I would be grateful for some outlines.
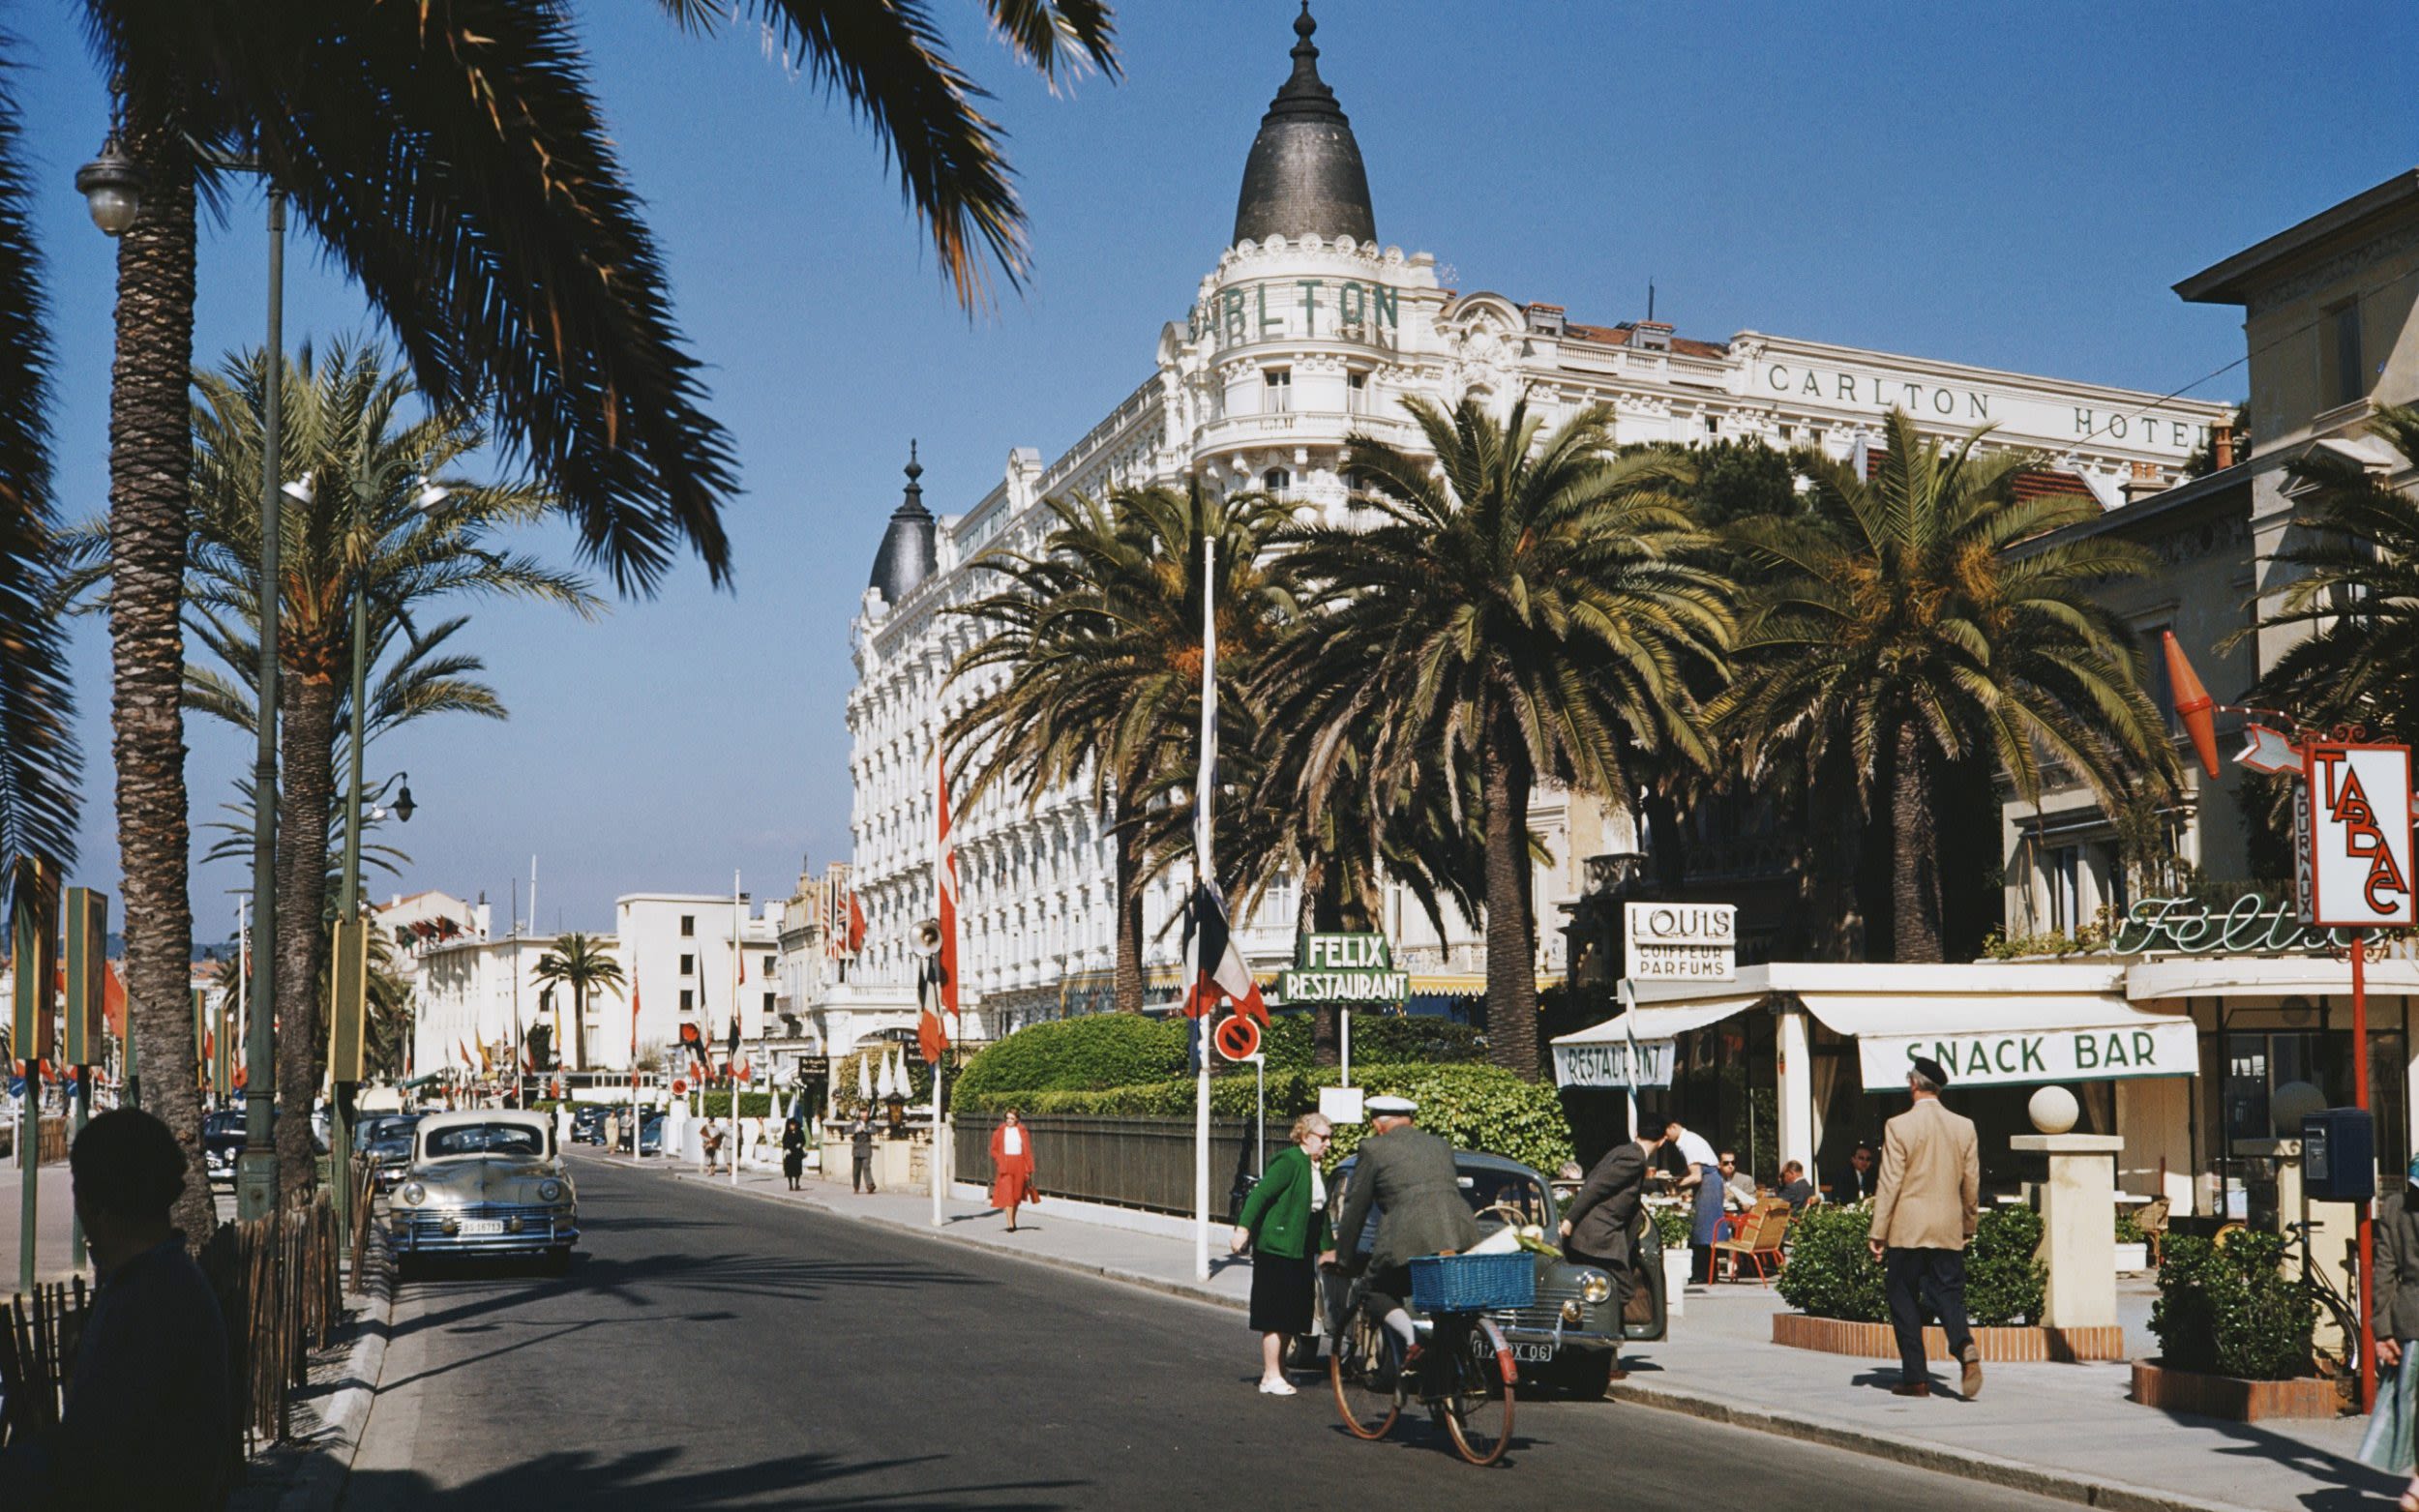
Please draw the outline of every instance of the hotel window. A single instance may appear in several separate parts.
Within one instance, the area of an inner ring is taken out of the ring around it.
[[[695,955],[682,955],[679,960],[679,975],[690,976],[695,974]]]
[[[1347,409],[1349,413],[1358,414],[1366,413],[1367,398],[1367,374],[1362,372],[1350,372],[1347,378]]]
[[[1264,413],[1275,414],[1289,412],[1291,408],[1291,374],[1289,369],[1274,369],[1264,372],[1265,390]]]
[[[1270,468],[1265,472],[1261,480],[1263,489],[1270,494],[1282,494],[1291,489],[1292,482],[1290,472],[1283,468]]]
[[[2359,303],[2354,299],[2326,311],[2323,342],[2328,408],[2348,403],[2363,397],[2368,389],[2363,367]]]
[[[2145,691],[2160,713],[2171,737],[2182,732],[2182,726],[2173,711],[2173,700],[2164,647],[2164,636],[2172,627],[2165,625],[2156,625],[2137,631],[2137,643],[2145,653],[2149,685]]]
[[[762,958],[762,973],[768,978],[774,975],[778,968],[778,957],[773,955],[767,955]]]
[[[695,936],[695,915],[683,915],[680,919],[679,934],[685,937]]]
[[[2080,915],[2081,852],[2077,846],[2063,846],[2046,852],[2044,861],[2044,876],[2046,887],[2048,923],[2053,932],[2064,933],[2076,927]]]
[[[680,1011],[684,1014],[694,1011],[695,1001],[694,990],[683,988],[680,992]]]
[[[775,1008],[776,994],[771,992],[765,992],[762,997],[763,1014],[768,1018],[774,1014]]]

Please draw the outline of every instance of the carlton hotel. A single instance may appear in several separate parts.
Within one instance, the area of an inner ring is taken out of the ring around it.
[[[971,562],[986,549],[1034,550],[1047,527],[1046,496],[1154,484],[1269,489],[1311,513],[1346,518],[1345,437],[1356,430],[1419,446],[1399,400],[1417,395],[1448,406],[1476,394],[1506,405],[1524,390],[1551,421],[1593,403],[1611,406],[1620,441],[1693,444],[1745,437],[1857,458],[1894,407],[1943,438],[1992,424],[1990,444],[2031,450],[2108,507],[2165,485],[2227,412],[2223,406],[1749,332],[1717,342],[1681,338],[1668,323],[1580,324],[1561,305],[1441,287],[1434,257],[1381,243],[1359,145],[1319,67],[1306,7],[1288,76],[1262,120],[1245,163],[1232,237],[1181,313],[1159,330],[1146,377],[1055,460],[1017,447],[987,493],[938,519],[926,508],[913,463],[851,633],[858,677],[846,708],[852,738],[853,875],[869,928],[860,958],[812,989],[833,1052],[912,1007],[912,926],[935,913],[931,796],[935,732],[978,692],[946,676],[978,626],[944,610],[989,590]],[[991,797],[959,820],[963,971],[988,1034],[1105,1003],[1112,949],[1111,851],[1099,817],[1073,789],[1028,807],[1020,797]],[[1541,792],[1531,820],[1552,856],[1537,867],[1540,976],[1562,971],[1561,919],[1583,890],[1586,857],[1635,848],[1629,815],[1586,798]],[[1441,939],[1418,909],[1397,901],[1386,922],[1419,994],[1444,998],[1482,991],[1483,937],[1460,920]],[[1170,921],[1182,882],[1161,884],[1147,897],[1146,962],[1155,1002],[1172,995],[1181,943]],[[1254,961],[1272,965],[1290,955],[1297,900],[1280,886],[1263,901],[1243,936]]]

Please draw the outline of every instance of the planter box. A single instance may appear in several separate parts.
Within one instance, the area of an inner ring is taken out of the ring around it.
[[[2113,1246],[2114,1256],[2114,1269],[2119,1272],[2137,1272],[2149,1269],[2148,1247],[2146,1243],[2118,1243]]]
[[[1971,1332],[1986,1362],[2041,1362],[2112,1361],[2127,1358],[2121,1326],[2065,1329],[2043,1327],[1976,1327]],[[1773,1315],[1773,1342],[1789,1347],[1868,1358],[1896,1359],[1898,1352],[1894,1330],[1888,1322],[1867,1322],[1817,1318],[1794,1312]],[[1943,1329],[1931,1325],[1925,1330],[1926,1358],[1945,1362],[1952,1359]]]
[[[1691,1248],[1683,1247],[1662,1250],[1665,1282],[1666,1311],[1669,1316],[1682,1316],[1685,1312],[1685,1291],[1693,1271],[1693,1252]]]
[[[2337,1383],[2328,1378],[2307,1377],[2284,1380],[2255,1380],[2165,1368],[2153,1358],[2134,1361],[2132,1400],[2161,1409],[2246,1422],[2268,1418],[2331,1418],[2345,1410]]]

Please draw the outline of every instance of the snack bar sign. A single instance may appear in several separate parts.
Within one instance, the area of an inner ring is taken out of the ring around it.
[[[2393,928],[2419,924],[2419,894],[2414,893],[2412,869],[2413,830],[2410,748],[2398,745],[2313,742],[2306,751],[2305,778],[2296,794],[2297,869],[2304,922],[2321,928]]]
[[[1625,905],[1625,975],[1631,980],[1727,981],[1735,978],[1736,905],[1632,902]]]

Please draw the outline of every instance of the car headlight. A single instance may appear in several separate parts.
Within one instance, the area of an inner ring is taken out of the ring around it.
[[[558,1180],[549,1179],[538,1183],[537,1194],[541,1201],[551,1203],[559,1201],[563,1194],[563,1186]]]
[[[1612,1282],[1609,1276],[1600,1271],[1586,1270],[1577,1278],[1580,1294],[1583,1300],[1592,1305],[1599,1304],[1607,1300],[1612,1292]]]
[[[417,1205],[426,1200],[426,1190],[421,1183],[415,1181],[404,1184],[401,1189],[399,1195],[402,1201],[407,1205]]]

